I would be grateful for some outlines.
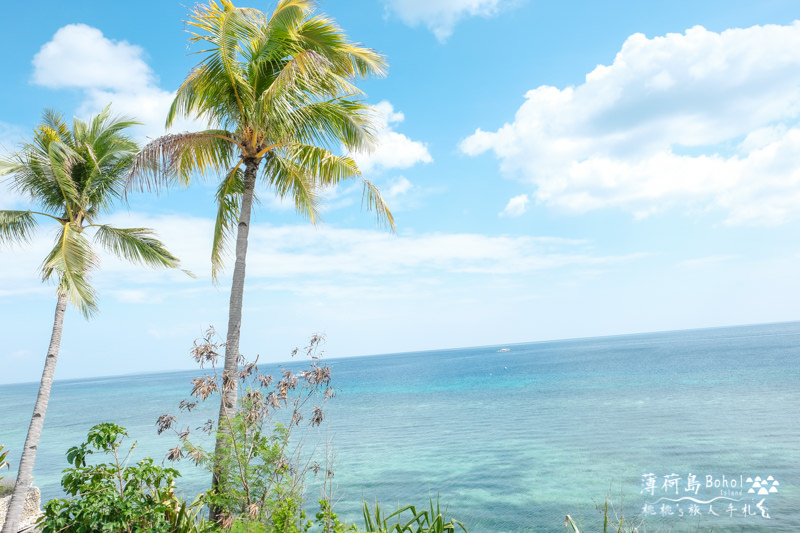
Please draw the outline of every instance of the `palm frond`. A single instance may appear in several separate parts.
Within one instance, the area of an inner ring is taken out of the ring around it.
[[[98,225],[95,237],[96,242],[115,255],[133,263],[138,263],[151,267],[180,268],[180,261],[166,249],[163,243],[156,238],[152,230],[145,228],[118,228],[107,225]]]
[[[362,176],[354,160],[350,157],[337,155],[321,147],[310,145],[295,144],[272,151],[266,160],[265,177],[280,198],[290,195],[294,198],[297,211],[314,222],[318,217],[318,191],[325,187],[335,186],[348,179],[358,177],[363,181],[362,205],[375,212],[378,222],[389,227],[392,231],[396,231],[394,220],[389,208],[382,198],[377,187]]]
[[[275,31],[280,30],[287,31],[297,27],[307,15],[313,11],[314,7],[314,3],[308,0],[281,0],[271,14],[268,21],[268,27]]]
[[[334,21],[322,14],[305,20],[296,30],[297,44],[304,49],[312,49],[327,57],[335,67],[335,72],[342,76],[352,78],[356,77],[365,78],[369,76],[382,76],[386,74],[387,64],[385,58],[374,50],[362,46],[358,43],[352,43],[348,41],[344,32]]]
[[[52,130],[55,135],[55,138],[74,148],[73,135],[62,115],[53,109],[48,108],[43,113],[41,125],[46,129]]]
[[[97,310],[96,293],[88,280],[88,274],[98,266],[98,260],[87,240],[80,229],[76,228],[71,223],[67,223],[62,226],[54,247],[46,257],[41,267],[43,282],[56,276],[58,280],[58,293],[67,296],[71,304],[78,308],[85,317],[90,318]]]
[[[323,188],[337,185],[347,179],[360,176],[360,172],[354,160],[350,157],[337,155],[326,149],[318,146],[301,144],[294,144],[275,151],[277,156],[291,163],[296,170],[308,175],[308,180],[314,187]]]
[[[228,112],[232,104],[237,109],[233,116],[245,118],[249,107],[247,103],[252,100],[252,92],[244,74],[241,43],[250,41],[259,31],[259,27],[263,22],[263,16],[258,10],[234,7],[231,2],[224,0],[219,4],[213,0],[207,5],[196,6],[190,14],[189,26],[197,28],[199,32],[190,31],[190,42],[207,42],[210,48],[197,52],[204,55],[202,62],[198,65],[180,88],[168,115],[167,126],[171,124],[177,114],[188,115],[192,113],[211,116],[225,124],[231,115],[216,113],[221,93],[227,93]]]
[[[72,218],[72,213],[80,202],[80,196],[76,182],[73,179],[73,168],[75,164],[84,162],[82,157],[68,145],[58,141],[53,141],[48,144],[48,149],[47,156],[49,163],[47,167],[51,177],[60,191],[62,195],[67,211]]]
[[[164,188],[176,180],[183,184],[188,184],[193,174],[204,175],[211,171],[230,167],[237,143],[232,134],[223,130],[207,130],[202,132],[165,135],[147,144],[135,158],[127,178],[126,188],[136,188],[140,190],[150,190]]]
[[[268,105],[280,101],[281,97],[300,95],[316,81],[322,81],[329,71],[331,64],[324,56],[312,50],[303,50],[296,54],[282,65],[276,76],[272,76],[272,81],[263,93],[258,97],[265,105],[265,110],[268,110]],[[274,71],[274,65],[266,62],[256,66],[267,67],[270,71]]]
[[[231,240],[236,237],[236,228],[239,221],[239,214],[242,204],[242,196],[244,192],[244,175],[239,167],[234,167],[228,174],[217,189],[216,197],[217,201],[217,216],[214,226],[214,240],[211,246],[211,278],[216,283],[219,275],[222,271],[224,255]]]
[[[11,175],[10,185],[12,189],[35,200],[48,212],[61,214],[75,206],[80,201],[78,188],[72,177],[74,167],[84,160],[70,145],[72,141],[70,135],[67,143],[61,140],[64,134],[47,125],[46,121],[37,128],[32,142],[23,145],[20,150],[4,160],[0,169],[0,175]]]
[[[87,212],[93,214],[110,208],[113,201],[120,197],[124,189],[124,178],[131,166],[135,155],[139,152],[138,144],[124,130],[141,123],[124,117],[112,115],[108,106],[88,123],[75,119],[73,128],[76,148],[79,153],[84,154],[85,163],[79,169],[81,174],[77,177],[81,195],[81,203]]]
[[[265,158],[264,177],[279,198],[291,197],[294,202],[296,211],[301,215],[309,219],[313,224],[319,220],[319,187],[316,181],[316,176],[290,154],[283,154],[279,151],[273,151]]]
[[[345,98],[337,98],[331,100],[315,102],[293,109],[287,125],[292,128],[297,142],[310,143],[332,147],[342,145],[351,151],[369,150],[375,144],[375,137],[370,127],[373,109],[362,102]]]
[[[368,210],[375,211],[377,222],[382,225],[389,227],[393,233],[396,233],[396,228],[393,216],[387,205],[381,197],[380,192],[376,186],[366,179],[362,178],[363,182],[362,203],[362,207],[366,203]]]
[[[6,243],[10,244],[24,242],[29,242],[37,225],[36,219],[30,211],[0,210],[0,244]]]

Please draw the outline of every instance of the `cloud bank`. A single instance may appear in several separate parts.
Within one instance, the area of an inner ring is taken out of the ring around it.
[[[651,38],[636,33],[627,39],[610,66],[600,65],[587,75],[583,85],[561,89],[545,85],[529,91],[513,120],[495,131],[478,130],[459,145],[464,153],[474,156],[491,150],[500,159],[502,171],[534,185],[536,203],[578,213],[609,207],[624,209],[639,218],[676,207],[689,212],[722,211],[728,224],[778,224],[796,216],[800,203],[800,126],[797,121],[800,108],[800,21],[788,26],[767,25],[716,33],[697,26],[681,33]]]

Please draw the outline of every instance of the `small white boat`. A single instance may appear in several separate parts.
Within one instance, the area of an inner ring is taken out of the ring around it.
[[[510,348],[503,348],[496,351],[499,353],[506,352],[508,352],[510,351]]]

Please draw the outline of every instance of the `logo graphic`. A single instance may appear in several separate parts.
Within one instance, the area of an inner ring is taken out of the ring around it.
[[[640,494],[647,498],[641,510],[643,516],[659,516],[663,518],[677,518],[706,516],[736,518],[745,518],[754,517],[764,519],[772,519],[767,504],[767,499],[778,493],[780,484],[773,476],[717,475],[708,474],[698,475],[690,472],[686,477],[675,473],[660,476],[653,473],[642,474]]]
[[[746,480],[747,483],[752,483],[752,487],[747,492],[752,494],[753,493],[761,495],[767,495],[771,493],[777,493],[778,491],[777,487],[781,484],[770,475],[765,480],[758,476],[754,479],[749,477]]]

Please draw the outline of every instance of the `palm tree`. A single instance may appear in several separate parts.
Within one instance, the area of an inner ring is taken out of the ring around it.
[[[0,175],[9,175],[11,187],[39,205],[41,210],[0,210],[0,244],[29,241],[40,218],[56,221],[60,226],[54,245],[43,261],[41,271],[43,281],[54,280],[57,284],[57,302],[51,338],[36,402],[19,464],[19,470],[3,530],[16,533],[30,482],[38,444],[41,434],[60,346],[64,316],[68,301],[88,319],[97,311],[96,294],[89,282],[89,274],[100,265],[87,235],[93,232],[93,241],[118,256],[147,266],[177,268],[180,263],[147,228],[124,229],[96,223],[96,216],[108,210],[124,191],[125,179],[139,146],[123,132],[135,122],[111,116],[107,108],[87,122],[75,119],[71,131],[60,115],[47,110],[30,143],[24,144],[19,152],[0,162]]]
[[[394,230],[393,217],[375,187],[362,177],[352,157],[336,153],[368,149],[372,144],[370,108],[355,97],[361,94],[351,81],[356,78],[383,74],[385,66],[382,56],[348,40],[340,28],[327,17],[314,14],[313,0],[280,0],[272,14],[234,6],[229,0],[212,0],[190,12],[191,42],[203,43],[202,58],[180,87],[168,114],[167,127],[179,116],[200,117],[215,127],[200,132],[166,135],[148,144],[140,154],[130,176],[130,185],[143,190],[162,187],[177,182],[187,185],[194,175],[205,175],[213,171],[222,176],[216,195],[218,207],[211,255],[213,279],[217,280],[226,246],[236,232],[235,253],[223,376],[227,376],[220,406],[216,452],[217,461],[227,453],[225,421],[237,398],[237,381],[233,377],[237,370],[248,235],[256,182],[258,177],[280,198],[292,198],[297,211],[314,222],[318,217],[319,190],[356,176],[364,182],[362,201]],[[216,489],[223,477],[219,461],[214,468],[213,485]]]

